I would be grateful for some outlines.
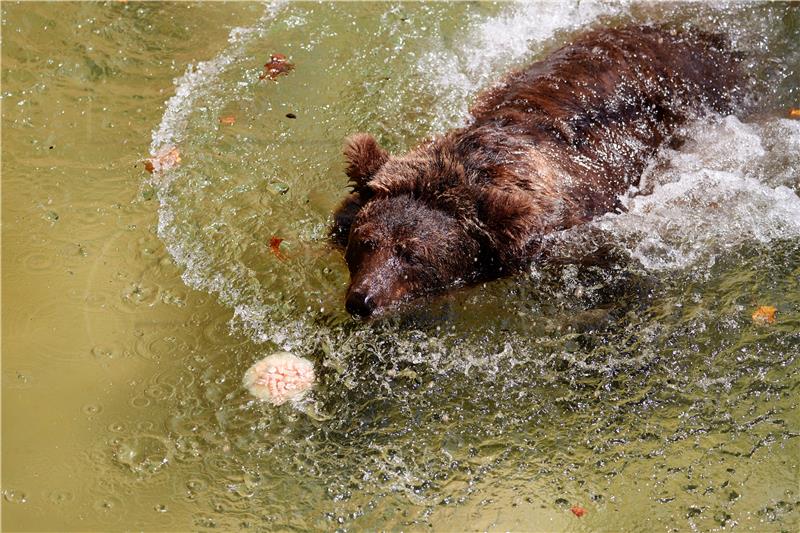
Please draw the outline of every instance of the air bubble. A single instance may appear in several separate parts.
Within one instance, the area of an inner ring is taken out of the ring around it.
[[[115,357],[115,352],[113,348],[105,346],[96,346],[91,349],[91,353],[95,358],[102,359],[110,359]]]
[[[88,416],[93,416],[99,414],[102,410],[102,406],[98,404],[87,404],[82,407],[82,412]]]
[[[74,496],[71,492],[65,491],[51,491],[48,496],[48,500],[53,503],[58,505],[70,502],[74,500]]]
[[[129,402],[133,407],[140,408],[144,408],[149,406],[151,402],[149,398],[142,396],[134,396]]]
[[[150,475],[158,473],[165,469],[170,463],[172,456],[171,451],[163,439],[153,436],[140,436],[120,439],[113,447],[113,456],[116,463],[127,468],[132,472],[139,474],[146,474]]]
[[[27,494],[21,491],[16,490],[12,489],[3,489],[3,495],[4,499],[10,503],[22,504],[27,503],[28,499]]]

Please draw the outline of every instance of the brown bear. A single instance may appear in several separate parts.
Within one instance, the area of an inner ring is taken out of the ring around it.
[[[496,278],[516,271],[543,256],[542,236],[565,229],[617,208],[621,194],[638,183],[648,161],[686,119],[707,110],[727,113],[741,91],[740,54],[731,51],[724,36],[708,33],[641,26],[590,31],[542,60],[512,73],[476,99],[470,124],[423,143],[404,155],[391,156],[368,133],[352,136],[345,147],[346,172],[354,189],[335,213],[331,235],[344,249],[351,280],[346,299],[347,312],[362,317],[376,315],[400,302],[458,285]]]

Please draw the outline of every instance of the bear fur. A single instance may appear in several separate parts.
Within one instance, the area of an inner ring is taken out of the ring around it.
[[[512,73],[477,98],[469,125],[424,142],[404,155],[390,155],[368,134],[353,135],[345,146],[346,172],[354,189],[335,212],[331,236],[343,248],[351,279],[345,306],[351,314],[363,317],[375,315],[400,302],[461,284],[491,279],[517,271],[543,255],[542,238],[549,233],[580,224],[619,207],[619,196],[638,182],[648,162],[682,122],[705,111],[728,112],[741,90],[740,55],[731,51],[724,38],[714,34],[641,26],[591,31],[542,60]]]

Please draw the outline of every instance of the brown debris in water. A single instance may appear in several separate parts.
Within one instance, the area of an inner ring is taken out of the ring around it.
[[[754,323],[761,324],[771,324],[775,322],[775,318],[777,310],[774,306],[760,306],[752,313],[752,319]]]
[[[284,239],[274,236],[270,240],[270,250],[278,259],[282,261],[288,259],[281,251],[280,246]]]
[[[790,118],[793,118],[800,119],[800,108],[791,108],[788,114]]]
[[[181,161],[180,153],[177,147],[172,146],[168,146],[159,151],[155,156],[144,161],[145,170],[150,173],[161,172],[178,165]]]
[[[294,64],[289,62],[284,54],[276,53],[271,55],[270,61],[264,65],[264,72],[259,75],[259,79],[263,80],[268,78],[271,80],[275,80],[279,75],[287,74],[294,69]]]
[[[575,516],[579,518],[583,516],[587,513],[586,509],[576,505],[577,506],[573,506],[570,510]]]

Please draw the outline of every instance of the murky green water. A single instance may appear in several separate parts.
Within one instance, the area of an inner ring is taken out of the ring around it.
[[[800,372],[800,122],[781,117],[799,104],[800,10],[797,5],[439,4],[338,3],[318,4],[2,3],[2,526],[4,530],[400,529],[404,530],[647,531],[686,530],[797,531],[800,518]],[[665,150],[644,181],[648,195],[627,199],[628,211],[553,238],[567,251],[594,246],[598,233],[617,242],[628,259],[611,268],[537,267],[513,279],[471,288],[378,323],[356,323],[342,309],[347,270],[324,240],[329,215],[345,191],[340,150],[344,136],[365,129],[396,151],[463,121],[471,97],[507,69],[538,57],[586,26],[631,20],[683,23],[731,32],[755,77],[749,113],[688,125],[680,151]],[[254,402],[241,387],[241,375],[256,360],[280,348],[314,360],[320,382],[304,404],[276,408]],[[152,176],[144,171],[142,158],[175,145],[182,163]],[[296,69],[274,81],[258,79],[271,53],[287,54]],[[760,304],[778,308],[774,324],[755,325],[750,316]],[[283,238],[283,261],[269,250],[272,236]],[[569,511],[574,505],[587,509],[580,519]]]

